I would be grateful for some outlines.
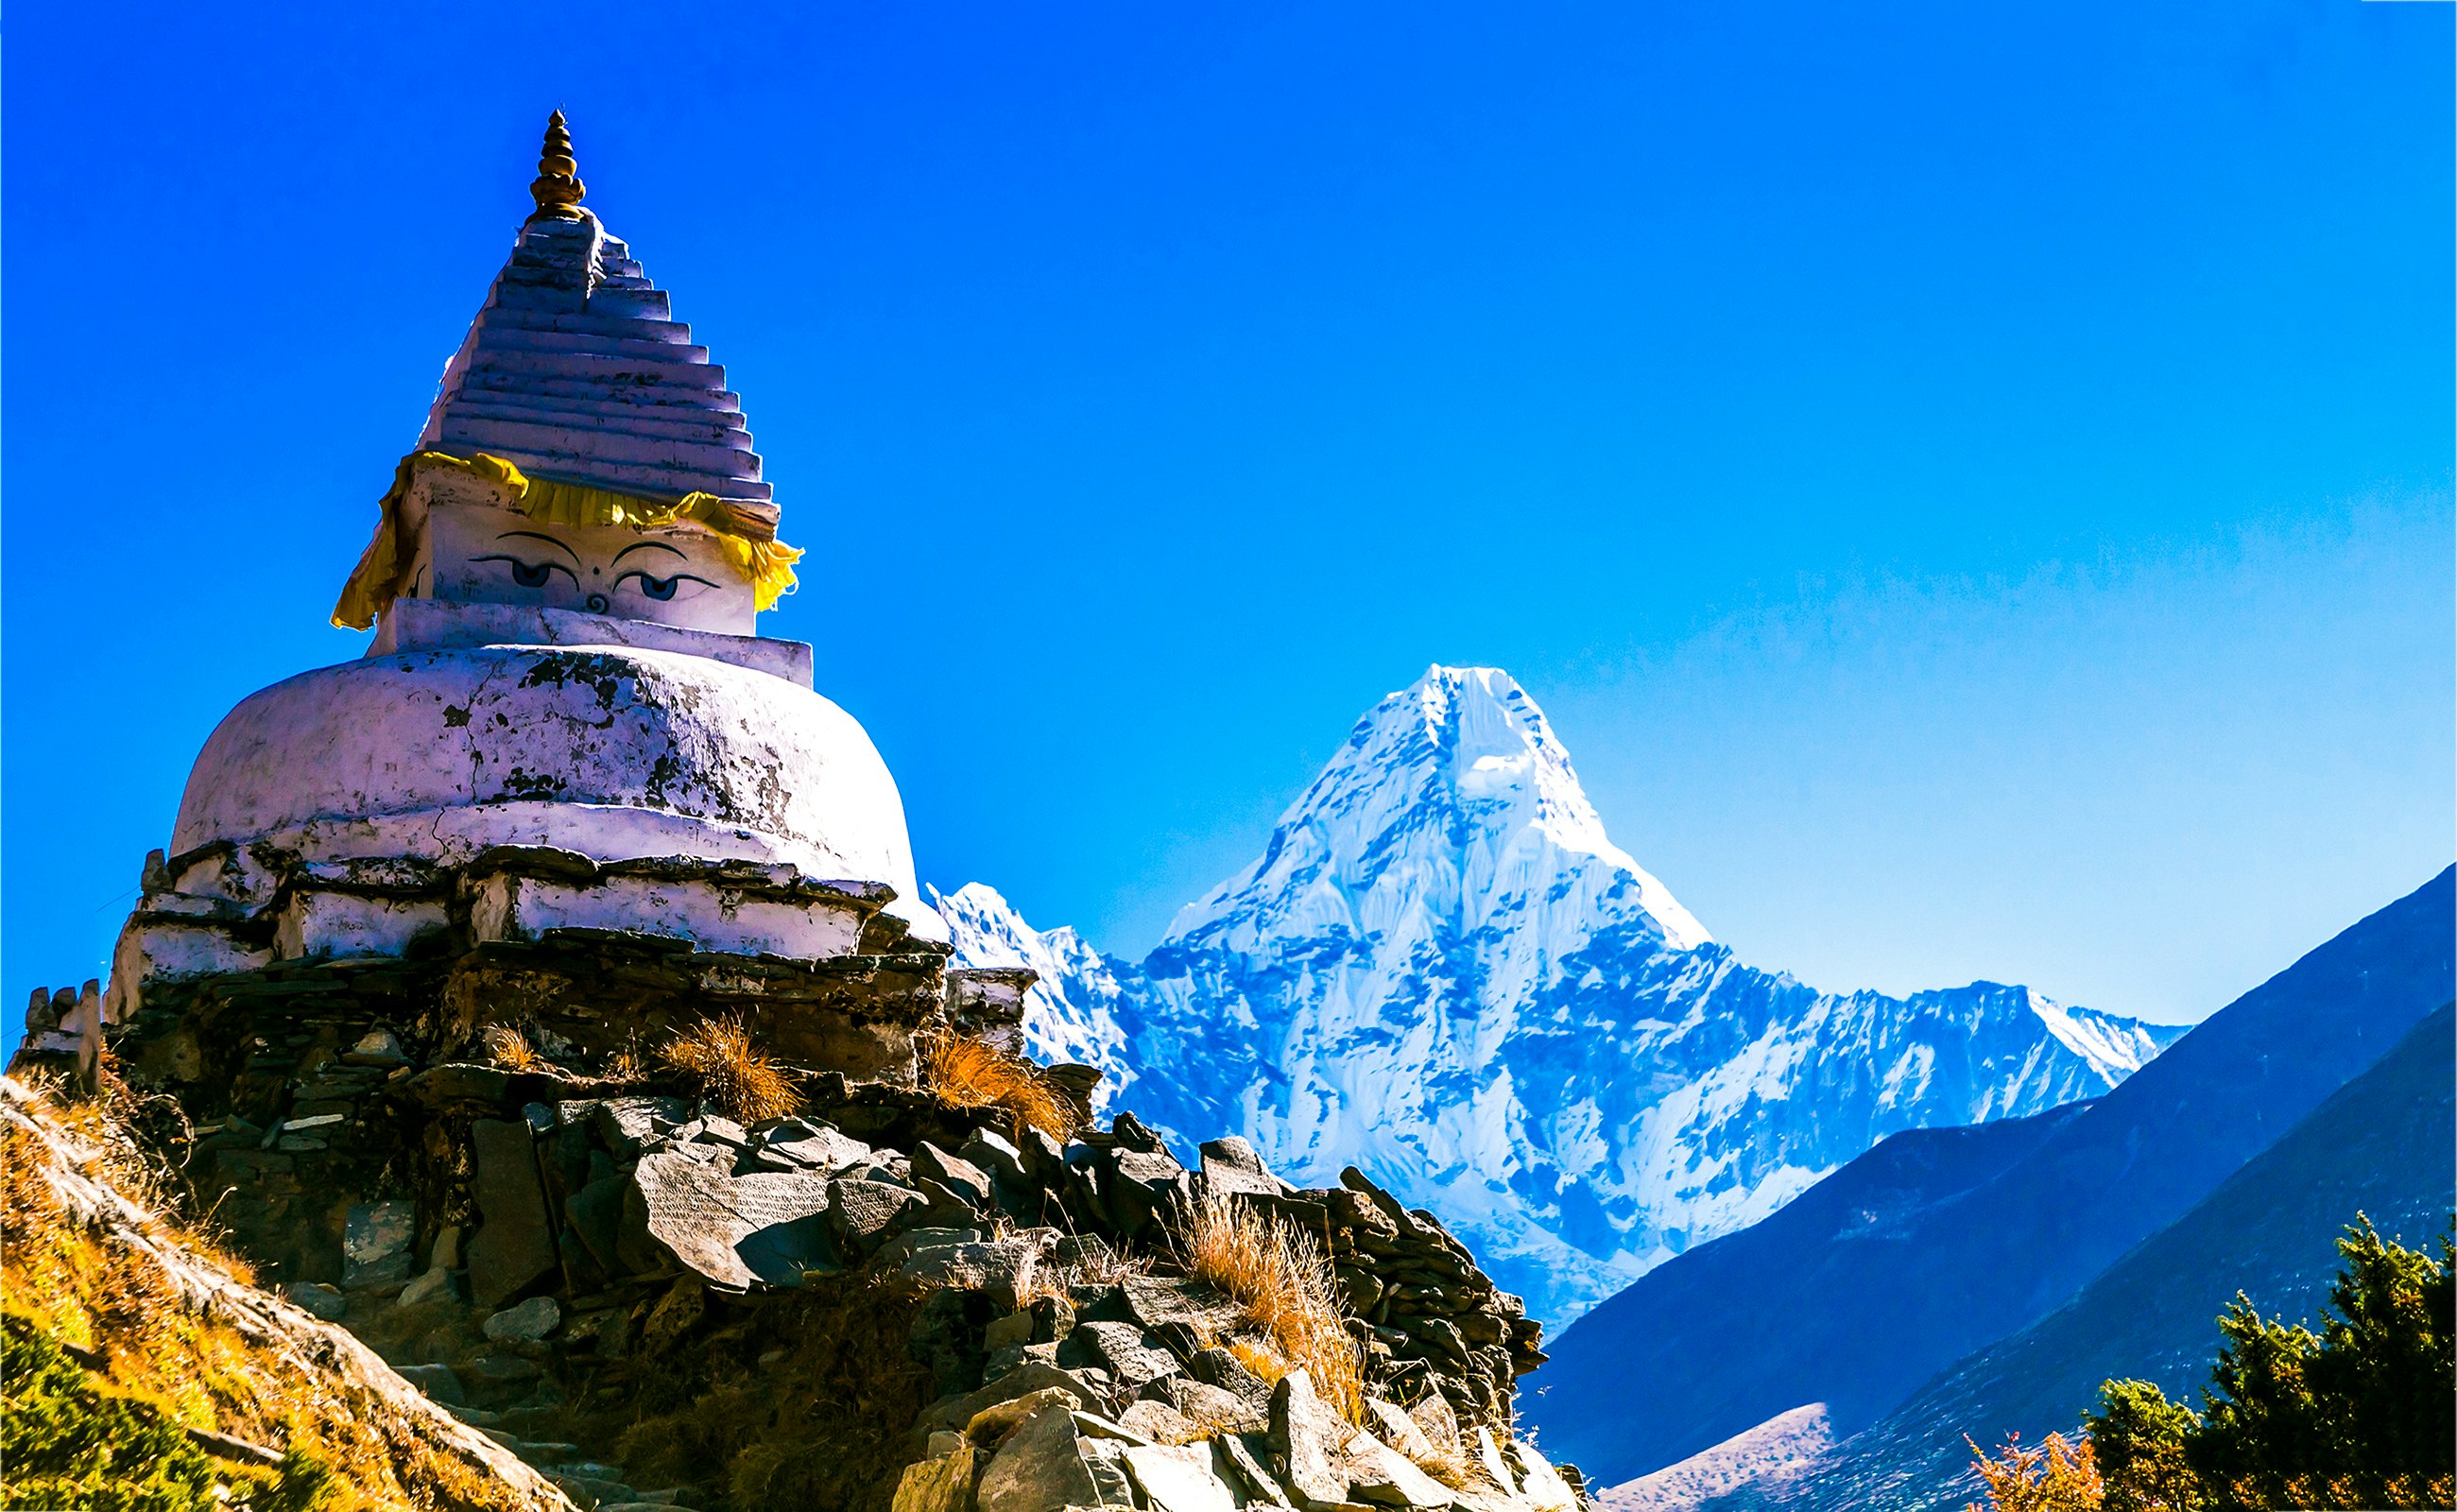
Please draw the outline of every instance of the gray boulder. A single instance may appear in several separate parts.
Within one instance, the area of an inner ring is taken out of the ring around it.
[[[824,1222],[832,1202],[831,1184],[816,1175],[764,1172],[739,1177],[676,1150],[643,1155],[625,1194],[624,1229],[617,1252],[633,1270],[653,1270],[665,1259],[720,1288],[743,1292],[758,1282],[790,1286],[800,1280],[799,1259],[824,1253]]]
[[[1087,1443],[1078,1433],[1077,1415],[1053,1404],[1031,1416],[1006,1438],[981,1477],[977,1495],[979,1512],[1052,1512],[1060,1507],[1134,1506],[1134,1487],[1116,1452],[1104,1448],[1097,1440]]]
[[[1232,1193],[1283,1197],[1292,1195],[1295,1190],[1270,1171],[1247,1139],[1232,1135],[1202,1144],[1198,1150],[1204,1182],[1210,1191]]]
[[[474,1160],[473,1195],[483,1221],[468,1246],[468,1275],[473,1301],[482,1308],[496,1309],[555,1267],[556,1254],[535,1157],[532,1133],[526,1122],[481,1119],[471,1126]]]
[[[488,1317],[483,1325],[483,1332],[488,1339],[500,1342],[534,1342],[545,1339],[562,1321],[562,1307],[553,1297],[541,1295],[529,1298]]]
[[[339,1321],[347,1314],[349,1299],[339,1290],[324,1284],[301,1282],[289,1282],[280,1287],[280,1295],[286,1300],[322,1320]]]
[[[1270,1400],[1268,1435],[1270,1450],[1300,1507],[1314,1512],[1349,1502],[1349,1481],[1341,1453],[1352,1431],[1315,1392],[1309,1374],[1302,1369],[1290,1372],[1274,1388]]]
[[[885,1240],[900,1212],[925,1203],[920,1193],[909,1188],[872,1180],[839,1179],[831,1182],[827,1223],[841,1253],[849,1260],[868,1253]]]

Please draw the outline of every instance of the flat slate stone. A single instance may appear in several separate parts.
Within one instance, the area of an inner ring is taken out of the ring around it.
[[[468,1246],[468,1273],[473,1301],[482,1308],[497,1308],[555,1266],[555,1251],[534,1153],[532,1134],[526,1121],[478,1120],[471,1126],[475,1166],[473,1191],[483,1221]]]
[[[620,1159],[638,1155],[644,1143],[684,1123],[688,1116],[688,1107],[676,1099],[641,1096],[610,1099],[598,1103],[589,1114],[591,1127],[601,1142]]]
[[[570,1234],[609,1276],[623,1274],[626,1267],[619,1253],[628,1177],[617,1174],[591,1181],[565,1200],[565,1214]]]
[[[551,1296],[534,1296],[489,1316],[482,1326],[486,1338],[500,1342],[542,1340],[559,1325],[562,1319],[561,1305]]]
[[[816,1253],[819,1226],[812,1223],[790,1234],[764,1234],[767,1231],[826,1214],[831,1203],[830,1183],[815,1175],[759,1172],[734,1178],[724,1170],[680,1153],[657,1152],[642,1156],[625,1196],[625,1233],[617,1249],[636,1267],[644,1254],[665,1256],[714,1285],[740,1292],[763,1279],[737,1248],[754,1235],[763,1235],[751,1250],[774,1274],[781,1275],[790,1258]],[[779,1285],[799,1281],[797,1269]]]
[[[939,1149],[930,1142],[922,1141],[912,1158],[916,1180],[936,1180],[952,1190],[977,1210],[990,1203],[991,1190],[987,1173],[968,1161]]]
[[[1343,1452],[1342,1463],[1351,1485],[1351,1499],[1382,1506],[1445,1508],[1453,1505],[1454,1495],[1398,1452],[1369,1433],[1358,1432],[1351,1440]]]
[[[1232,1135],[1202,1144],[1198,1150],[1205,1183],[1213,1191],[1234,1193],[1274,1196],[1288,1196],[1295,1190],[1271,1172],[1249,1143],[1240,1136]]]
[[[1149,1382],[1181,1371],[1179,1359],[1163,1346],[1160,1340],[1136,1324],[1094,1321],[1079,1323],[1069,1337],[1069,1348],[1084,1348],[1121,1381],[1125,1390],[1137,1391]]]
[[[1349,1481],[1339,1457],[1348,1434],[1346,1426],[1316,1393],[1306,1370],[1291,1371],[1274,1387],[1270,1409],[1269,1441],[1276,1461],[1285,1467],[1289,1485],[1296,1492],[1299,1506],[1334,1505],[1348,1502]]]
[[[822,1127],[812,1132],[784,1140],[767,1139],[758,1146],[754,1156],[777,1159],[831,1175],[870,1160],[873,1154],[871,1147],[829,1128]]]
[[[1229,1488],[1212,1472],[1212,1458],[1208,1448],[1192,1444],[1178,1446],[1152,1444],[1129,1447],[1121,1456],[1133,1481],[1144,1492],[1155,1512],[1235,1512],[1236,1502]]]
[[[1006,1439],[981,1477],[977,1495],[978,1512],[1049,1512],[1055,1508],[1133,1504],[1132,1487],[1122,1466],[1111,1456],[1086,1453],[1087,1446],[1078,1437],[1075,1414],[1053,1404],[1029,1418]]]
[[[921,1205],[925,1199],[913,1189],[866,1180],[839,1179],[830,1182],[829,1225],[841,1252],[849,1257],[865,1253],[883,1240],[897,1215],[907,1208]]]
[[[1119,1281],[1134,1318],[1146,1327],[1156,1329],[1171,1323],[1187,1325],[1202,1336],[1219,1336],[1232,1331],[1243,1318],[1243,1310],[1237,1302],[1201,1284],[1174,1277],[1128,1274]]]
[[[1044,1390],[1060,1390],[1079,1408],[1096,1411],[1102,1404],[1104,1394],[1079,1374],[1039,1361],[1028,1361],[973,1392],[942,1398],[924,1411],[919,1426],[924,1431],[939,1429],[963,1430],[987,1409]]]

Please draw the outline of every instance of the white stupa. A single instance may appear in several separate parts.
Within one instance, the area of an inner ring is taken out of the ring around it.
[[[195,997],[194,985],[302,963],[349,964],[469,951],[600,938],[666,939],[691,956],[797,963],[943,952],[943,924],[919,899],[898,788],[859,723],[814,690],[811,647],[756,635],[755,617],[792,587],[797,552],[776,541],[778,515],[736,397],[629,252],[587,209],[561,114],[550,124],[529,216],[383,500],[374,537],[341,594],[335,622],[376,632],[361,660],[304,673],[250,696],[221,722],[194,764],[167,855],[148,863],[143,899],[123,933],[101,1014],[110,1023]]]

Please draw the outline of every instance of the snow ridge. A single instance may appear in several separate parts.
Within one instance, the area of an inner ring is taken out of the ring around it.
[[[1869,992],[1827,995],[1741,963],[1609,838],[1540,709],[1504,672],[1437,667],[1375,707],[1281,818],[1261,858],[1187,907],[1140,965],[1099,955],[1070,929],[1035,932],[993,890],[975,883],[938,901],[963,964],[1029,965],[1043,976],[1027,1005],[1026,1034],[1036,1055],[1103,1065],[1118,1103],[1176,1136],[1242,1133],[1289,1179],[1327,1186],[1351,1163],[1469,1237],[1489,1268],[1556,1327],[1685,1248],[1756,1221],[1891,1131],[2026,1114],[2105,1091],[2180,1032],[2050,1002],[2026,988],[1983,983],[1899,999]]]

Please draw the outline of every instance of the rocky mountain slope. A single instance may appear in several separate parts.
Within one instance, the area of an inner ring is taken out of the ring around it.
[[[2055,1313],[1959,1362],[1897,1409],[1785,1482],[1779,1505],[1820,1509],[1883,1504],[1911,1511],[1963,1506],[1974,1497],[1963,1433],[1992,1445],[2014,1430],[2033,1442],[2051,1430],[2070,1431],[2103,1379],[2121,1377],[2151,1379],[2175,1399],[2197,1400],[2217,1346],[2215,1319],[2240,1291],[2266,1314],[2318,1321],[2341,1261],[2334,1243],[2357,1212],[2409,1247],[2429,1247],[2447,1221],[2453,1199],[2450,1152],[2457,1145],[2457,1020],[2446,1005],[2414,1028],[2400,1044],[2177,1221],[2122,1257]]]
[[[1872,992],[1829,994],[1741,963],[1608,836],[1536,702],[1503,672],[1437,667],[1375,707],[1279,821],[1261,858],[1187,908],[1140,964],[1100,955],[1071,930],[1034,931],[987,886],[937,899],[966,965],[1029,965],[1042,974],[1025,1023],[1036,1054],[1102,1064],[1121,1103],[1171,1134],[1231,1129],[1297,1180],[1321,1183],[1352,1164],[1465,1233],[1535,1315],[1565,1320],[1685,1249],[1754,1223],[1892,1131],[2026,1115],[2105,1091],[2150,1059],[2176,1032],[2052,1002],[2025,988],[1982,983],[1898,999]]]
[[[2054,1310],[2124,1252],[2182,1214],[2451,997],[2453,875],[2449,872],[2356,924],[2205,1022],[2148,1067],[2089,1106],[2016,1124],[1889,1139],[1765,1224],[1686,1253],[1588,1315],[1557,1340],[1540,1394],[1528,1406],[1548,1445],[1576,1458],[1604,1485],[1644,1475],[1804,1403],[1825,1402],[1838,1435],[1859,1432],[1956,1359]]]

